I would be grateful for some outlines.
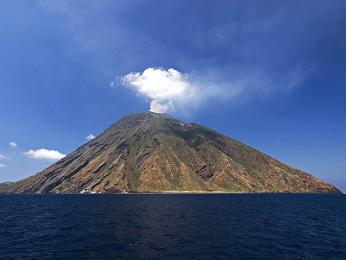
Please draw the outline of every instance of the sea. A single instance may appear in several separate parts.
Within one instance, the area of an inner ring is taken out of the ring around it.
[[[84,194],[82,195],[0,195],[0,259],[346,259],[346,195],[288,194],[122,194],[116,195]]]

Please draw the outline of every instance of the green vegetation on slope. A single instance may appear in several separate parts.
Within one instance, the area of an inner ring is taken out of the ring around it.
[[[106,193],[129,192],[177,192],[181,191],[200,192],[297,192],[340,193],[335,187],[320,180],[306,173],[290,167],[237,141],[202,126],[182,122],[166,115],[147,112],[126,116],[111,126],[99,136],[51,166],[35,175],[17,183],[0,185],[0,192],[31,193]]]

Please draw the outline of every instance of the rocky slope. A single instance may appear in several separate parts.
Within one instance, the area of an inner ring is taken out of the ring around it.
[[[197,192],[303,192],[326,193],[340,193],[335,187],[320,180],[302,171],[290,167],[235,140],[199,125],[182,122],[165,115],[147,112],[127,116],[112,125],[99,136],[46,169],[33,176],[18,182],[0,186],[1,192],[16,193],[107,193],[130,192],[178,192],[182,191]]]

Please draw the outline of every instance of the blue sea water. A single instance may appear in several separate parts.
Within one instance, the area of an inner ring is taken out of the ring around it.
[[[0,195],[0,259],[110,259],[114,258],[139,259],[177,258],[194,259],[346,259],[346,196],[342,195],[262,194],[224,195],[171,195],[130,194],[132,195]]]

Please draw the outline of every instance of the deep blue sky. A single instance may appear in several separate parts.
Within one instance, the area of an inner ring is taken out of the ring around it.
[[[16,180],[34,174],[52,161],[28,158],[24,153],[30,149],[53,149],[67,154],[86,142],[85,137],[90,134],[97,135],[109,125],[127,113],[149,110],[149,102],[120,84],[118,78],[131,72],[141,72],[149,67],[173,68],[195,79],[219,86],[226,92],[231,92],[235,82],[241,82],[242,92],[233,98],[208,100],[190,113],[175,112],[176,117],[208,126],[243,142],[292,166],[299,168],[327,181],[346,191],[346,1],[303,1],[177,1],[113,1],[109,0],[79,1],[58,1],[2,0],[0,7],[0,153],[8,158],[0,160],[5,167],[0,167],[0,181]],[[16,148],[8,146],[11,141],[18,143]],[[114,80],[115,86],[109,87]]]

